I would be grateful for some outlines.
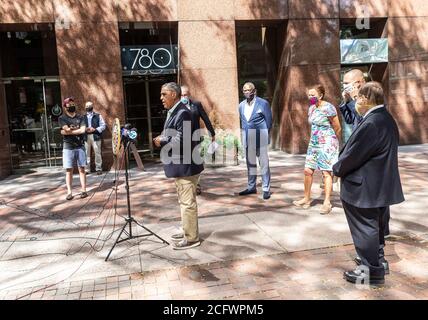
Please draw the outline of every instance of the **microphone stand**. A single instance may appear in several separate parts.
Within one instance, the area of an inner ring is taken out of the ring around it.
[[[111,254],[113,250],[117,244],[125,241],[142,237],[152,236],[152,235],[156,237],[164,243],[168,245],[170,244],[165,240],[149,229],[136,221],[131,214],[130,196],[129,189],[128,166],[128,154],[130,146],[133,142],[129,139],[124,139],[125,147],[124,153],[125,161],[125,185],[127,200],[127,209],[128,215],[125,219],[126,223],[121,230],[116,240],[105,259],[106,262]],[[136,236],[132,234],[132,223],[134,223],[149,233],[141,235]],[[124,232],[126,234],[126,238],[120,239]],[[128,232],[126,229],[128,226]]]

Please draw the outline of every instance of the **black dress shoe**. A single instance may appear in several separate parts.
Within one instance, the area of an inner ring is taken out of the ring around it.
[[[268,191],[266,192],[265,190],[263,193],[263,199],[266,200],[270,198],[271,196],[270,192]]]
[[[385,271],[385,275],[386,275],[390,274],[389,265],[388,261],[384,260],[382,263],[383,266]],[[361,258],[357,256],[358,257],[354,258],[354,261],[359,267],[362,263]]]
[[[343,275],[345,280],[352,283],[365,284],[376,285],[380,285],[385,283],[385,281],[384,276],[368,276],[370,275],[364,273],[362,270],[357,268],[357,269],[350,271],[345,271]]]
[[[249,190],[247,189],[238,193],[240,194],[238,195],[242,196],[251,194],[255,194],[258,192],[254,189],[255,190]]]

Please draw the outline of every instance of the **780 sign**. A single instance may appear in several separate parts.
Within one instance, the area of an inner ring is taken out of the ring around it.
[[[157,48],[152,52],[146,48],[132,48],[128,51],[136,53],[133,63],[130,70],[135,70],[136,65],[138,69],[162,69],[166,68],[171,64],[172,60],[172,55],[167,49],[163,48]]]

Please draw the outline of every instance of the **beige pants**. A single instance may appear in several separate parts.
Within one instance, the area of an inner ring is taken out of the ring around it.
[[[94,150],[96,171],[101,171],[102,169],[102,165],[101,144],[101,140],[95,141],[92,133],[87,135],[87,140],[85,143],[86,152],[87,160],[87,170],[90,170],[91,159],[90,154],[91,156],[91,148],[95,149]]]
[[[193,176],[176,178],[175,180],[177,191],[181,212],[182,226],[186,239],[190,242],[199,241],[198,220],[198,210],[196,198],[196,186],[199,178],[199,174]]]

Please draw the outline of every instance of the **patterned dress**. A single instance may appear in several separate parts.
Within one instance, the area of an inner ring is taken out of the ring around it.
[[[319,107],[311,106],[308,113],[308,120],[311,125],[311,136],[307,152],[305,167],[316,170],[331,171],[334,164],[338,161],[339,151],[339,142],[335,132],[330,122],[328,117],[332,117],[337,115],[336,109],[331,103],[324,102],[324,104]]]

